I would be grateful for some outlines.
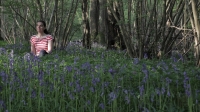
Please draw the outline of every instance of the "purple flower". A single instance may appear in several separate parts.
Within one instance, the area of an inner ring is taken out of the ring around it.
[[[85,62],[87,63],[82,64],[82,69],[90,69],[91,68],[91,64],[89,62]]]
[[[77,58],[74,58],[74,64],[76,64],[79,59],[79,57],[75,57]]]
[[[161,89],[161,94],[164,94],[165,92],[165,88],[163,86]]]
[[[154,94],[151,94],[151,102],[155,101],[154,100]]]
[[[69,86],[72,87],[73,83],[74,82],[69,82]]]
[[[12,93],[11,98],[11,102],[13,100],[15,95]]]
[[[0,47],[0,55],[5,54],[6,50],[5,48]]]
[[[146,75],[144,76],[148,78],[149,71],[148,70],[145,64],[143,64],[142,67],[142,72]]]
[[[40,98],[44,99],[44,93],[41,92],[40,94]]]
[[[105,109],[105,107],[103,103],[100,103],[99,106],[101,109]]]
[[[133,62],[136,66],[139,62],[139,59],[138,58],[134,58],[134,62]]]
[[[103,60],[105,56],[104,57],[104,52],[102,52],[101,57]]]
[[[124,90],[124,92],[127,96],[128,93],[128,90]]]
[[[116,96],[115,92],[111,92],[109,95],[110,101],[112,101],[116,99],[117,98],[117,94]]]
[[[165,78],[167,85],[169,85],[169,82],[170,84],[172,80],[167,77],[168,78]]]
[[[66,66],[67,71],[70,72],[72,71],[72,67],[70,66]]]
[[[26,101],[24,100],[22,100],[22,102],[25,106],[26,105]]]
[[[191,96],[191,94],[190,90],[186,89],[185,92],[186,96],[189,97]]]
[[[100,82],[100,78],[94,78],[92,79],[92,83],[95,87],[97,83]]]
[[[72,92],[68,92],[69,98],[72,100],[74,100],[74,96],[70,93]]]
[[[3,100],[0,100],[0,110],[1,108],[5,109],[6,107],[6,106]]]
[[[142,108],[145,109],[141,112],[149,112],[149,111],[146,107]]]
[[[114,75],[115,71],[111,68],[107,71],[112,75]]]
[[[8,76],[5,72],[1,72],[0,75],[2,77],[2,81],[5,82],[7,82]]]
[[[91,92],[95,92],[95,88],[94,87],[90,87],[90,90]]]
[[[140,86],[139,85],[140,96],[142,96],[144,92],[144,85]]]
[[[109,82],[103,82],[102,84],[102,88],[107,88],[109,84]]]
[[[170,91],[168,89],[167,94],[168,97],[171,96]]]
[[[41,69],[38,74],[38,80],[43,80],[44,73]]]
[[[85,103],[88,105],[92,104],[91,103],[91,101],[89,100]]]
[[[125,100],[128,105],[130,102],[130,98],[127,96],[125,96]]]
[[[35,98],[36,96],[36,92],[33,90],[31,94],[31,98]]]
[[[159,89],[156,88],[156,94],[160,95],[160,93],[161,93]]]
[[[148,59],[148,56],[146,52],[144,55],[144,59]]]

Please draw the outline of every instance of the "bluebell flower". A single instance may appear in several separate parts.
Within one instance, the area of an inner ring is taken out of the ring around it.
[[[151,98],[150,99],[152,103],[154,100],[154,94],[151,94]]]
[[[3,100],[0,100],[0,110],[1,108],[5,109],[6,107],[6,106]]]
[[[165,88],[163,86],[161,89],[161,94],[164,94],[165,92]]]
[[[105,105],[102,103],[100,103],[99,106],[101,109],[105,109]]]
[[[44,93],[41,92],[40,94],[40,98],[43,99],[44,99]]]
[[[72,100],[74,100],[74,96],[71,94],[72,93],[68,91],[69,98]]]
[[[139,62],[139,59],[138,58],[134,58],[134,62],[133,62],[136,66]]]
[[[156,89],[156,94],[160,95],[160,93],[161,93],[159,89],[156,88],[155,91]]]
[[[82,64],[82,69],[88,69],[88,71],[91,67],[91,64],[89,62],[85,62],[87,63]]]
[[[112,75],[114,75],[115,71],[115,70],[111,68],[107,71]]]
[[[144,85],[140,86],[139,85],[140,96],[142,96],[144,92]]]
[[[168,86],[172,81],[170,78],[167,77],[165,79]]]
[[[35,98],[36,96],[36,92],[33,90],[31,94],[31,98]]]
[[[72,66],[66,66],[67,71],[70,72],[72,71]]]
[[[171,96],[170,91],[168,89],[167,94],[168,97]]]
[[[92,79],[92,83],[95,87],[96,85],[96,84],[100,82],[100,78],[94,78]]]
[[[95,88],[94,87],[90,87],[90,91],[94,93],[95,92]]]
[[[109,95],[110,102],[111,101],[112,101],[116,99],[117,97],[116,93],[115,92],[111,92]]]
[[[149,112],[149,111],[146,107],[142,108],[145,109],[141,112]]]
[[[128,105],[130,102],[130,98],[127,96],[125,96],[125,100]]]
[[[1,47],[0,48],[0,55],[4,55],[6,53],[6,49]]]
[[[148,59],[148,57],[147,53],[144,53],[144,59]]]
[[[79,61],[79,57],[75,57],[74,60],[74,64],[78,63],[76,62]]]
[[[128,90],[124,90],[124,92],[127,96],[128,93]]]
[[[103,90],[104,89],[108,87],[109,83],[110,82],[103,82],[102,85]]]
[[[88,105],[92,104],[91,103],[91,101],[89,100],[85,103]]]

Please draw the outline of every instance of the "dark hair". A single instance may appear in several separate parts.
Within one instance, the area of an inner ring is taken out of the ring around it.
[[[46,25],[45,21],[41,20],[40,20],[36,22],[41,22],[44,26],[45,28],[46,26]],[[44,31],[45,34],[49,34],[49,33],[46,28]]]

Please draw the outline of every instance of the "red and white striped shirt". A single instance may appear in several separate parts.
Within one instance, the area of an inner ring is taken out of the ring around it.
[[[48,51],[48,42],[49,40],[53,40],[53,37],[51,35],[47,35],[43,38],[40,38],[40,39],[36,37],[38,36],[35,35],[31,36],[31,37],[30,41],[32,45],[34,45],[36,51],[36,55],[39,55],[39,52],[42,50]]]

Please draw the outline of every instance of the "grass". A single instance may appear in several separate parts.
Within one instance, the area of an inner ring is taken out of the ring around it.
[[[97,49],[88,50],[72,45],[61,51],[56,50],[51,54],[41,58],[26,55],[26,52],[29,52],[29,48],[27,44],[22,45],[4,45],[5,51],[0,50],[0,68],[1,86],[2,88],[0,92],[0,110],[3,111],[15,112],[19,111],[44,112],[53,112],[57,111],[62,112],[68,111],[73,112],[141,112],[182,112],[196,112],[200,111],[200,105],[198,101],[200,100],[200,70],[189,62],[176,61],[175,58],[158,60],[138,60],[137,58],[131,59],[128,57],[124,56],[124,51],[117,51]],[[11,53],[12,49],[15,53]]]

